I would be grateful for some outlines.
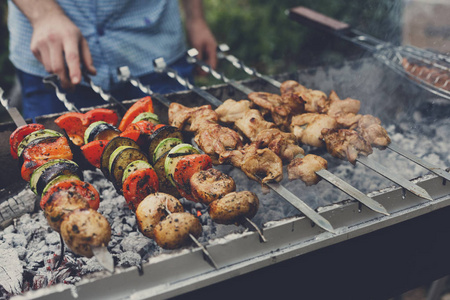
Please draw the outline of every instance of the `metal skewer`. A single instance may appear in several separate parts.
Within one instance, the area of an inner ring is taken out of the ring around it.
[[[363,158],[364,164],[360,159],[359,162],[383,176],[400,185],[420,197],[430,200],[432,200],[431,196],[423,189],[412,183],[403,177],[391,174],[389,170],[376,163],[368,158]],[[267,76],[261,75],[255,70],[246,66],[244,63],[234,56],[224,53],[230,49],[227,45],[223,44],[218,47],[218,54],[219,58],[224,58],[235,66],[245,71],[247,74],[252,75],[264,80],[280,89],[281,83]],[[395,144],[392,143],[386,147],[394,151],[416,163],[424,167],[430,171],[448,180],[450,179],[450,174],[438,167],[428,163],[401,148]]]
[[[66,94],[62,92],[59,88],[58,83],[58,79],[57,75],[50,75],[48,76],[43,78],[43,82],[46,86],[53,87],[55,90],[56,95],[58,99],[62,102],[68,111],[70,111],[81,112],[75,106],[74,104],[67,99]]]
[[[155,93],[151,90],[149,86],[145,86],[141,83],[139,79],[132,77],[129,69],[126,65],[118,69],[118,75],[120,80],[130,82],[134,86],[138,88],[143,92],[152,96],[159,101],[164,105],[169,108],[171,101],[161,94]],[[263,234],[260,228],[252,221],[247,217],[245,217],[246,223],[255,230],[258,234],[261,242],[267,242],[267,240]],[[205,93],[209,95],[206,91]]]
[[[104,91],[101,87],[94,84],[89,75],[83,70],[82,72],[83,78],[90,86],[93,91],[100,95],[101,98],[107,102],[112,103],[118,106],[121,110],[123,114],[127,111],[127,108],[118,100],[110,94]]]
[[[16,107],[10,107],[9,104],[9,100],[3,97],[4,92],[2,88],[0,86],[0,101],[2,105],[7,111],[10,116],[17,127],[19,127],[27,124],[26,122]]]
[[[316,224],[322,228],[330,232],[335,233],[334,229],[329,222],[318,213],[312,209],[300,199],[289,191],[284,187],[277,183],[264,183],[269,187],[304,214]],[[155,67],[155,71],[167,74],[168,76],[177,80],[182,84],[189,81],[179,76],[177,72],[167,67],[167,66],[162,58],[154,60]],[[208,93],[209,97],[204,99],[207,100],[213,96]],[[192,84],[186,85],[187,89],[188,88],[192,87]],[[221,103],[223,102],[214,97],[216,101]],[[261,183],[261,180],[258,176],[259,180]]]
[[[210,254],[207,250],[205,246],[199,242],[197,238],[196,238],[190,233],[189,232],[189,236],[192,241],[202,250],[203,254],[203,256],[208,263],[216,269],[218,269],[218,267],[216,263]],[[173,213],[168,209],[167,201],[169,200],[166,200],[165,210],[169,215]]]

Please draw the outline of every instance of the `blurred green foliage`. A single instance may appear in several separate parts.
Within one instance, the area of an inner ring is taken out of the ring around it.
[[[384,40],[396,43],[400,42],[401,0],[351,0],[347,1],[339,0],[280,0],[274,1],[262,0],[204,0],[205,15],[218,42],[228,44],[233,54],[262,73],[271,74],[294,71],[301,67],[337,63],[345,59],[349,59],[362,54],[361,50],[350,44],[290,20],[285,13],[287,9],[298,6],[304,6],[341,21],[345,22],[362,31]],[[222,64],[229,76],[235,78],[245,77],[245,75],[229,66]]]

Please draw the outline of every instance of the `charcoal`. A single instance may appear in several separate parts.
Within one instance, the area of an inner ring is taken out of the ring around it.
[[[14,248],[4,249],[0,249],[0,286],[6,291],[11,294],[18,294],[21,292],[21,288],[23,269],[17,253]]]
[[[127,252],[123,252],[117,255],[118,260],[117,265],[121,267],[127,267],[136,266],[140,266],[140,265],[142,261],[141,257],[139,254],[132,251],[125,251]]]
[[[137,253],[142,257],[146,253],[154,246],[154,242],[150,239],[146,237],[139,233],[133,232],[135,233],[131,233],[126,237],[122,240],[121,247],[122,252],[132,252]]]

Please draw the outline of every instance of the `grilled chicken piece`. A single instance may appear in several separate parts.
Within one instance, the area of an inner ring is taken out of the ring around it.
[[[360,107],[360,101],[355,99],[349,98],[342,100],[338,97],[335,91],[331,91],[331,92],[329,96],[329,104],[328,115],[332,117],[336,117],[350,113],[355,114],[359,113]]]
[[[309,154],[301,158],[299,157],[293,159],[287,167],[288,176],[289,180],[301,179],[307,186],[314,185],[318,183],[322,179],[315,173],[318,171],[323,169],[327,169],[327,161],[321,157],[315,155]]]
[[[214,111],[219,115],[219,120],[224,123],[234,123],[238,120],[242,118],[247,111],[251,109],[252,105],[252,101],[244,100],[236,101],[232,99],[228,99]]]
[[[261,143],[252,143],[243,149],[239,150],[227,151],[221,154],[219,161],[222,163],[229,162],[240,169],[251,179],[258,181],[260,180],[255,175],[262,178],[261,182],[264,183],[272,181],[281,181],[283,177],[282,170],[282,162],[279,156],[278,156],[271,150],[267,148],[259,149]]]
[[[210,168],[210,169],[197,172],[191,177],[190,182],[191,192],[194,197],[197,201],[208,205],[212,202],[224,196],[229,193],[234,192],[236,188],[236,185],[233,178],[214,168]]]
[[[291,121],[291,131],[297,138],[299,142],[316,147],[323,147],[324,143],[321,139],[322,129],[326,128],[331,129],[337,128],[337,123],[335,119],[329,116],[324,114],[312,113],[307,113],[299,115],[293,117]]]
[[[391,141],[386,130],[382,127],[380,119],[371,115],[363,115],[360,119],[356,128],[356,129],[365,140],[373,146],[379,148],[383,149],[388,146]]]
[[[255,142],[260,143],[260,147],[266,147],[273,151],[277,155],[284,161],[291,161],[296,155],[300,154],[304,155],[304,150],[297,144],[297,140],[295,135],[291,133],[287,133],[283,132],[276,128],[266,129],[259,132],[255,139]]]
[[[210,155],[215,163],[216,163],[215,159],[222,153],[228,150],[234,150],[243,148],[242,138],[237,132],[226,127],[224,127],[216,123],[210,123],[197,133],[194,139],[197,144],[206,154]]]
[[[161,221],[166,218],[168,214],[167,210],[172,213],[179,212],[183,212],[184,208],[178,199],[168,194],[157,192],[159,193],[150,194],[140,202],[136,210],[136,216],[138,227],[142,234],[150,238],[154,238],[154,229],[157,224]]]
[[[169,108],[169,124],[178,128],[182,130],[193,132],[200,131],[203,127],[207,127],[211,123],[218,123],[219,118],[216,112],[212,110],[210,105],[206,105],[198,107],[190,108],[185,106],[178,103],[172,102]]]
[[[359,133],[353,130],[345,129],[322,129],[322,137],[326,145],[328,152],[333,156],[342,159],[346,159],[354,165],[359,154],[366,156],[372,153],[372,148],[369,143],[360,136]]]
[[[296,93],[302,93],[306,91],[308,89],[296,81],[292,80],[288,80],[281,83],[280,90],[281,94]]]
[[[243,222],[246,217],[250,219],[255,216],[259,207],[259,200],[257,196],[253,193],[248,191],[242,191],[240,192],[233,192],[226,195],[222,198],[211,203],[209,209],[209,213],[213,221],[220,224],[239,224]]]
[[[271,112],[271,115],[274,123],[278,126],[284,126],[288,120],[290,112],[287,106],[283,105],[282,98],[280,95],[264,92],[254,92],[249,94],[248,93],[248,98],[254,103],[259,106]]]
[[[298,93],[299,97],[305,102],[305,110],[306,112],[317,113],[327,113],[329,105],[329,102],[327,97],[326,94],[321,91],[317,90],[308,89],[302,93]]]
[[[197,238],[201,235],[202,231],[202,227],[199,220],[191,214],[186,212],[180,212],[178,213],[174,213],[170,215],[166,218],[157,224],[154,230],[154,237],[157,244],[161,247],[165,249],[176,249],[185,246],[189,245],[192,241],[190,238],[190,234]]]
[[[265,92],[253,92],[248,95],[249,99],[258,106],[270,111],[274,123],[278,126],[282,128],[288,128],[290,120],[291,115],[299,114],[304,112],[304,101],[296,94],[290,93],[282,96]]]
[[[235,126],[248,138],[253,141],[261,130],[272,128],[276,128],[275,124],[271,122],[267,122],[262,116],[260,111],[256,109],[250,109],[245,113],[243,117],[235,122]]]

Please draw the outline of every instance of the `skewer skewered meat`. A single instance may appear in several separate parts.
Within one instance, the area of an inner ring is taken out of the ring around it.
[[[260,143],[252,143],[240,150],[227,151],[221,154],[219,160],[221,163],[228,162],[239,168],[250,178],[256,181],[260,181],[255,175],[261,178],[261,182],[264,183],[272,181],[281,181],[283,176],[282,171],[282,162],[279,156],[269,149],[268,148],[260,149]]]
[[[218,114],[220,122],[227,123],[234,123],[238,120],[243,118],[245,113],[251,109],[253,104],[251,101],[245,100],[236,101],[232,99],[228,99],[214,111]]]
[[[272,119],[275,124],[280,127],[285,128],[289,126],[290,120],[290,116],[295,114],[299,114],[303,112],[305,106],[304,102],[298,95],[293,93],[282,95],[282,96],[270,93],[264,92],[255,92],[248,94],[249,99],[258,106],[262,108],[271,112]]]
[[[323,169],[327,169],[327,161],[321,157],[316,155],[308,154],[307,156],[294,158],[287,167],[288,176],[289,180],[301,179],[307,186],[314,185],[318,183],[322,179],[315,173],[318,171]]]
[[[277,155],[284,161],[291,161],[296,155],[300,154],[304,154],[304,150],[298,146],[295,134],[283,132],[275,128],[260,131],[256,137],[254,142],[260,143],[260,147],[266,147],[273,151]]]
[[[214,162],[217,163],[217,158],[224,152],[233,149],[241,149],[243,145],[242,140],[238,133],[226,127],[221,126],[216,123],[211,123],[198,132],[194,139],[197,144],[206,154],[210,155]]]
[[[259,110],[255,109],[250,109],[245,113],[243,117],[235,122],[235,125],[239,130],[241,132],[253,142],[255,137],[263,130],[273,128],[277,128],[275,124],[271,122],[268,122],[264,119]]]
[[[387,132],[381,125],[380,119],[375,117],[371,115],[363,115],[360,119],[357,124],[356,131],[358,131],[365,140],[373,146],[379,148],[385,148],[390,143],[390,139]]]
[[[317,147],[323,147],[324,145],[323,141],[320,138],[322,129],[326,128],[331,129],[337,128],[337,123],[335,119],[329,116],[324,114],[312,113],[304,113],[306,114],[297,115],[292,118],[291,125],[291,131],[297,138],[301,143]]]
[[[372,148],[369,143],[360,136],[357,131],[346,129],[322,129],[322,137],[326,145],[328,152],[333,156],[342,159],[346,159],[353,164],[355,164],[357,159],[358,155],[362,155],[367,156],[372,153]]]

